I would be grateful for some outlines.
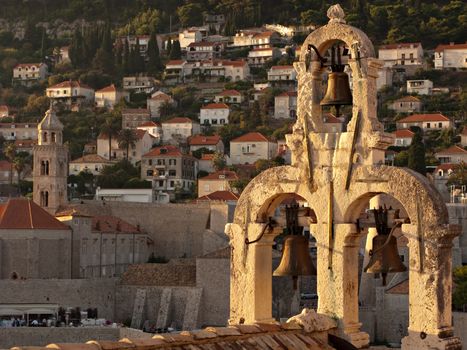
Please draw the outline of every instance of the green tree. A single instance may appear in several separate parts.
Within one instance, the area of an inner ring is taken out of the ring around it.
[[[467,303],[467,266],[461,266],[463,267],[458,267],[454,269],[453,274],[453,281],[455,285],[453,292],[453,301],[454,307],[458,310],[462,311],[466,311]]]
[[[408,167],[418,172],[423,175],[426,175],[425,151],[425,147],[422,136],[421,132],[416,132],[413,138],[410,146],[408,152]]]
[[[215,152],[213,156],[212,161],[213,166],[217,172],[218,171],[223,170],[226,166],[227,165],[224,154],[219,152]]]
[[[177,8],[177,15],[182,26],[183,27],[194,26],[202,24],[203,18],[202,16],[203,10],[200,3],[188,3],[184,5]]]
[[[4,149],[3,153],[10,163],[10,178],[9,180],[11,185],[13,181],[13,163],[16,156],[16,147],[14,142],[9,142],[4,145]]]
[[[111,117],[107,117],[104,123],[101,128],[101,132],[107,136],[108,138],[109,160],[112,160],[112,150],[111,146],[112,144],[112,140],[118,133],[118,128],[113,118]]]
[[[177,40],[175,40],[172,45],[170,53],[169,58],[173,60],[176,59],[180,59],[181,57],[181,51],[180,42]]]
[[[150,39],[148,43],[148,51],[147,49],[148,57],[148,65],[147,69],[148,73],[154,75],[161,71],[162,66],[159,49],[155,33],[152,33]]]
[[[465,186],[467,186],[467,164],[464,162],[460,162],[453,170],[453,171],[449,177],[446,185],[449,186],[454,185],[458,187]]]
[[[21,176],[23,172],[28,164],[28,158],[30,158],[29,154],[25,152],[21,152],[21,154],[18,154],[13,160],[13,166],[17,174],[17,179],[18,191],[20,188]]]
[[[126,160],[130,159],[129,158],[129,149],[135,147],[137,141],[137,137],[136,132],[132,129],[123,129],[118,133],[117,137],[119,148],[127,150],[126,151]]]

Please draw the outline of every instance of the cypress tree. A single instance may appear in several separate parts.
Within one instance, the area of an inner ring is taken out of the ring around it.
[[[148,64],[147,71],[151,74],[153,75],[160,71],[161,67],[161,63],[159,50],[155,33],[152,33],[150,39],[148,43]]]
[[[169,56],[172,49],[172,41],[170,38],[167,43],[166,51],[167,55],[168,56]]]
[[[409,168],[418,172],[423,175],[426,175],[425,151],[425,147],[422,136],[421,132],[417,131],[414,136],[411,144],[408,151],[408,166]]]
[[[181,57],[181,49],[180,44],[178,40],[175,40],[173,43],[170,53],[170,59],[180,59]]]
[[[124,74],[126,74],[130,73],[130,57],[129,44],[127,39],[125,38],[124,44],[123,47],[123,51],[122,66]]]

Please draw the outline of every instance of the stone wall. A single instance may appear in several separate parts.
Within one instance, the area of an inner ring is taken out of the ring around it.
[[[65,307],[79,307],[82,309],[86,309],[90,307],[98,308],[98,317],[114,320],[116,279],[108,279],[91,279],[81,280],[77,279],[71,280],[60,279],[36,280],[0,280],[0,304],[15,303],[53,303]]]
[[[450,223],[454,224],[458,224],[462,226],[462,231],[460,236],[454,240],[453,256],[453,266],[464,264],[467,264],[467,205],[458,203],[453,204],[451,203],[446,203],[448,210]],[[457,255],[460,255],[460,257],[456,259],[456,247],[458,250]],[[458,249],[456,246],[456,240],[458,243]]]
[[[17,346],[44,346],[51,343],[74,343],[85,342],[91,339],[118,341],[120,339],[125,337],[138,338],[150,338],[152,334],[144,333],[141,331],[129,328],[97,327],[61,327],[57,328],[27,327],[19,328],[0,328],[0,349],[5,349]]]
[[[144,286],[196,286],[196,267],[194,262],[191,264],[145,264],[130,265],[127,271],[122,276],[121,284],[125,285]]]
[[[455,312],[453,312],[453,319],[454,331],[455,335],[461,338],[463,349],[467,349],[467,313]]]

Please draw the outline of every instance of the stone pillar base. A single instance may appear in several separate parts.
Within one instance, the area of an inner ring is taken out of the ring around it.
[[[365,332],[361,331],[360,332],[361,323],[357,323],[345,326],[342,335],[342,337],[351,343],[356,347],[360,349],[362,348],[366,348],[369,346],[370,340],[369,334]]]
[[[421,334],[417,332],[409,331],[409,335],[402,339],[402,350],[462,350],[462,344],[460,338],[454,336],[450,336],[445,338],[440,338],[436,335],[427,335]]]

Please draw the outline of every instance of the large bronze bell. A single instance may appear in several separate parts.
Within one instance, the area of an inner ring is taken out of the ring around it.
[[[316,275],[316,269],[312,261],[309,250],[308,238],[302,235],[303,227],[299,226],[298,221],[298,212],[300,208],[298,204],[295,203],[286,207],[285,211],[286,215],[287,231],[289,234],[285,237],[280,264],[277,269],[273,272],[273,276],[293,276],[294,289],[296,289],[298,276],[303,275]]]
[[[320,103],[320,105],[325,106],[333,106],[352,105],[352,94],[350,88],[348,75],[344,72],[331,72],[328,77],[328,81],[327,90],[325,95],[323,99]]]

